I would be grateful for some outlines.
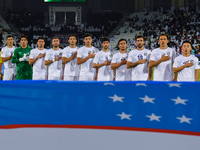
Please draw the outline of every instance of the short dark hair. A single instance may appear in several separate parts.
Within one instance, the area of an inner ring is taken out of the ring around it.
[[[76,35],[72,34],[70,34],[68,38],[69,41],[70,37],[75,37],[76,39]]]
[[[52,40],[56,39],[60,40],[59,39],[58,37],[53,37]]]
[[[27,42],[28,40],[26,36],[21,36],[20,40],[20,42],[22,38],[26,38]]]
[[[193,49],[192,43],[189,41],[187,40],[183,42],[182,45],[183,47],[183,44],[188,43],[190,44],[192,49]]]
[[[42,40],[44,40],[45,41],[43,37],[38,37],[37,41]]]
[[[108,37],[104,37],[101,39],[101,43],[106,42],[104,41],[108,41],[110,44],[110,39]]]
[[[123,38],[118,41],[118,46],[121,41],[125,41],[127,45],[127,40]]]
[[[13,38],[13,36],[12,35],[8,35],[6,38],[6,40],[9,38]]]
[[[89,37],[94,38],[91,36],[93,35],[89,33],[85,33],[84,36],[84,38]]]
[[[136,37],[136,41],[138,38],[143,38],[144,41],[144,36],[142,35],[137,35]]]
[[[168,41],[168,35],[164,33],[163,33],[159,35],[159,40],[161,36],[166,36]]]

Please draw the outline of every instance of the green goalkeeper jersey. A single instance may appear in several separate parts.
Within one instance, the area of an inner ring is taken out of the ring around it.
[[[32,79],[32,65],[29,65],[29,61],[21,61],[20,63],[19,59],[24,57],[25,56],[29,56],[30,54],[30,52],[32,48],[28,46],[26,47],[28,48],[23,49],[22,47],[18,47],[18,48],[14,50],[14,55],[12,57],[12,63],[16,63],[17,75],[17,77],[15,78],[20,79]]]

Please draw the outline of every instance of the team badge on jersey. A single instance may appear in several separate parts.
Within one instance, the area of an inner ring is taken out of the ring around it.
[[[109,55],[112,59],[113,55],[112,54]]]
[[[139,54],[138,56],[138,60],[141,60],[139,59],[143,60],[143,55]]]
[[[190,60],[190,63],[193,63],[194,61],[195,60]]]
[[[167,52],[168,57],[170,54],[170,52]]]
[[[144,56],[147,56],[147,53],[145,51]]]

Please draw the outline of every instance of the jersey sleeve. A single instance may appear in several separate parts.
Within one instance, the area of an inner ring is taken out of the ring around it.
[[[49,60],[50,58],[50,52],[47,52],[45,56],[45,60]]]
[[[172,51],[172,61],[173,63],[176,57],[176,53],[174,49]]]
[[[178,58],[176,58],[174,59],[173,68],[178,68],[179,67],[178,62]]]
[[[83,58],[82,57],[82,50],[80,48],[77,53],[77,57]]]
[[[98,64],[99,62],[99,60],[98,53],[97,53],[94,58],[93,63]]]
[[[2,48],[1,55],[1,57],[7,57],[5,55],[4,48]]]
[[[29,58],[34,59],[33,50],[31,50]]]
[[[132,62],[133,62],[133,59],[130,52],[128,55],[128,57],[127,61]]]
[[[11,62],[14,63],[19,63],[20,61],[19,62],[18,50],[16,48],[14,51],[14,55],[12,57]]]
[[[111,63],[117,63],[116,56],[117,55],[114,55],[112,60]]]
[[[200,69],[199,65],[199,61],[198,58],[195,58],[195,65],[194,63],[195,70],[198,69]]]
[[[155,51],[152,51],[150,58],[150,60],[156,61],[155,60]]]
[[[67,51],[68,50],[64,49],[62,55],[62,57],[66,57],[67,59]]]
[[[151,52],[148,53],[146,59],[147,57],[147,61],[149,61],[151,56]]]

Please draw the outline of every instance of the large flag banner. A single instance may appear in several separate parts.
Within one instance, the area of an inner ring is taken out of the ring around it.
[[[3,150],[74,150],[141,150],[199,150],[200,144],[200,100],[198,92],[200,83],[192,82],[97,82],[75,82],[53,81],[6,81],[0,83],[0,148]]]

